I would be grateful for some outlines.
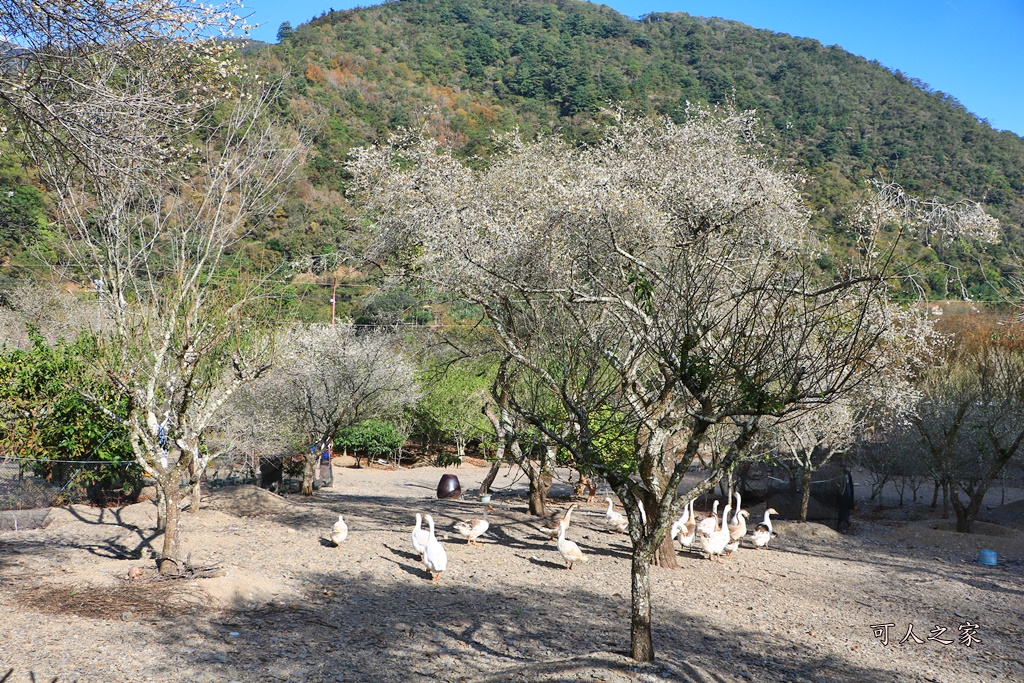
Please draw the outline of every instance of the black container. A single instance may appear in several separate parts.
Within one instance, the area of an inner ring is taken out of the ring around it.
[[[458,478],[452,474],[444,474],[441,478],[437,487],[437,498],[442,499],[460,499],[462,495],[461,487]]]

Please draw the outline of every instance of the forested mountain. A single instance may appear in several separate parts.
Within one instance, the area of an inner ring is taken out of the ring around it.
[[[467,158],[487,156],[492,133],[519,128],[527,135],[556,131],[583,142],[596,136],[601,108],[616,103],[629,110],[684,117],[686,103],[721,104],[731,100],[738,108],[758,110],[766,148],[809,178],[804,188],[818,224],[827,228],[837,254],[846,247],[843,211],[871,178],[894,179],[915,195],[978,199],[1002,222],[1007,240],[996,246],[910,244],[902,258],[926,274],[929,297],[959,296],[961,283],[971,298],[995,298],[1011,272],[1009,254],[1024,243],[1024,139],[1008,132],[997,132],[967,111],[954,97],[834,46],[753,28],[737,22],[693,17],[683,13],[656,13],[634,21],[604,6],[573,0],[404,0],[362,9],[329,12],[289,32],[278,46],[253,45],[244,51],[255,67],[286,78],[288,114],[296,124],[315,130],[315,147],[295,194],[259,230],[256,237],[286,260],[335,250],[345,243],[352,218],[344,201],[346,155],[351,147],[380,140],[397,127],[428,121],[432,130]]]
[[[269,244],[289,254],[330,248],[341,226],[339,210],[323,211],[332,201],[323,192],[344,188],[342,164],[349,147],[383,138],[392,129],[429,118],[436,132],[467,156],[486,155],[490,133],[519,127],[527,134],[557,130],[583,141],[594,135],[595,112],[612,101],[630,109],[682,117],[687,102],[719,104],[731,99],[738,107],[756,109],[763,123],[763,141],[782,158],[792,161],[810,180],[805,189],[820,224],[835,228],[835,249],[842,249],[842,208],[868,178],[892,178],[917,195],[981,200],[1003,223],[1010,244],[1019,245],[1024,236],[1024,140],[1010,132],[996,132],[948,95],[834,46],[757,29],[736,22],[663,12],[632,21],[607,7],[574,0],[405,0],[363,9],[327,13],[298,28],[278,45],[251,56],[267,69],[287,75],[296,95],[290,109],[298,121],[323,120],[308,170],[310,191],[279,218],[294,229],[277,232]],[[979,250],[955,244],[941,249],[912,245],[906,257],[927,270],[931,297],[947,296],[945,262],[961,268],[971,297],[990,297],[1005,276],[1006,244]]]

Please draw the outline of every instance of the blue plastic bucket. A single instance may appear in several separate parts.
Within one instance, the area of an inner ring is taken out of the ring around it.
[[[988,566],[997,566],[998,563],[996,550],[980,549],[978,557],[978,563]]]

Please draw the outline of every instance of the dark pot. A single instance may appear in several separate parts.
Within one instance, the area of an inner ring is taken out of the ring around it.
[[[461,487],[458,478],[452,474],[444,474],[441,478],[437,487],[437,497],[440,499],[460,499],[462,495]]]

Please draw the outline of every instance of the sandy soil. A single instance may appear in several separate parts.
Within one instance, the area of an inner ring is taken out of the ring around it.
[[[638,666],[628,658],[629,545],[626,537],[606,531],[601,504],[581,505],[568,532],[590,559],[569,571],[526,513],[525,480],[499,477],[491,528],[474,548],[450,532],[453,521],[480,515],[483,506],[470,495],[463,501],[438,501],[433,494],[441,469],[335,468],[335,488],[319,491],[313,499],[283,498],[249,487],[215,491],[197,515],[185,514],[184,540],[195,566],[220,568],[210,579],[155,581],[148,554],[161,541],[154,531],[155,509],[149,502],[107,511],[78,506],[51,510],[43,529],[0,533],[0,681],[178,681],[461,681],[472,683],[507,681],[771,681],[1024,681],[1024,506],[1017,491],[1012,503],[986,512],[992,521],[970,537],[956,534],[927,508],[879,511],[859,505],[852,534],[841,536],[823,525],[780,522],[769,551],[744,548],[720,564],[680,550],[678,570],[654,568],[656,665]],[[411,524],[416,511],[433,514],[450,561],[440,585],[432,584],[410,545]],[[340,511],[351,529],[343,548],[332,548],[326,536]],[[456,470],[465,493],[473,492],[487,470],[464,466]],[[976,563],[979,547],[998,551],[997,568]],[[959,642],[967,623],[978,625],[971,646]],[[873,625],[890,623],[887,646],[874,635]],[[936,626],[948,629],[937,637],[950,643],[927,640]],[[143,568],[143,577],[126,580],[131,567]],[[921,643],[904,639],[910,623]],[[751,520],[761,519],[761,506],[751,509]]]

